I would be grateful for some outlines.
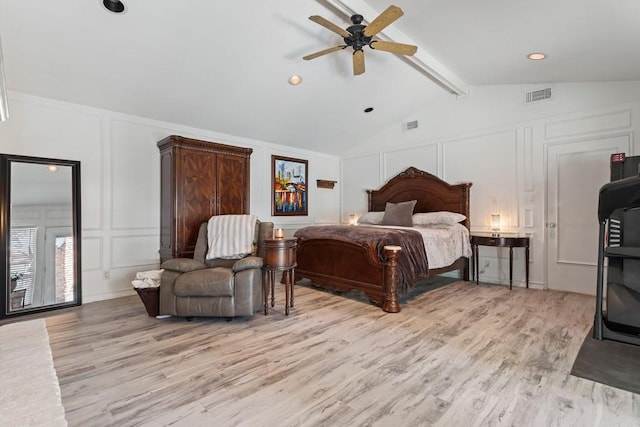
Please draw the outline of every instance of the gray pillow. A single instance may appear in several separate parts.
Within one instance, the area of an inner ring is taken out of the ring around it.
[[[413,219],[412,221],[413,210],[417,202],[415,199],[411,201],[396,203],[391,203],[387,202],[386,204],[384,216],[382,222],[383,225],[391,225],[411,227],[413,226]]]

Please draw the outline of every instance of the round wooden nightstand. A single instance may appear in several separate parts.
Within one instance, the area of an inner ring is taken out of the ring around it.
[[[275,271],[282,271],[285,288],[285,314],[289,315],[289,308],[294,306],[294,291],[293,291],[295,279],[296,253],[297,239],[281,239],[266,239],[264,243],[265,247],[263,287],[264,291],[264,313],[268,315],[268,306],[269,294],[271,294],[271,307],[275,305],[274,291]]]

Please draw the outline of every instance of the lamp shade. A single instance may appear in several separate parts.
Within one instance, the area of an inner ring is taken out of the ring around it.
[[[495,233],[499,232],[500,230],[500,215],[498,214],[492,214],[491,217],[491,230]]]

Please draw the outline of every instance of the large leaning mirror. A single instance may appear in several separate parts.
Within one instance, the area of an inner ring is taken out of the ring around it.
[[[80,163],[76,161],[40,158],[0,154],[0,173],[2,177],[0,201],[0,249],[3,261],[0,277],[4,277],[3,298],[1,317],[26,314],[81,304],[80,247]]]

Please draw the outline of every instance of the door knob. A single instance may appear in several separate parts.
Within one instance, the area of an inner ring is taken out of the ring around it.
[[[558,224],[554,223],[547,223],[547,226],[552,229],[556,228],[556,225]]]

